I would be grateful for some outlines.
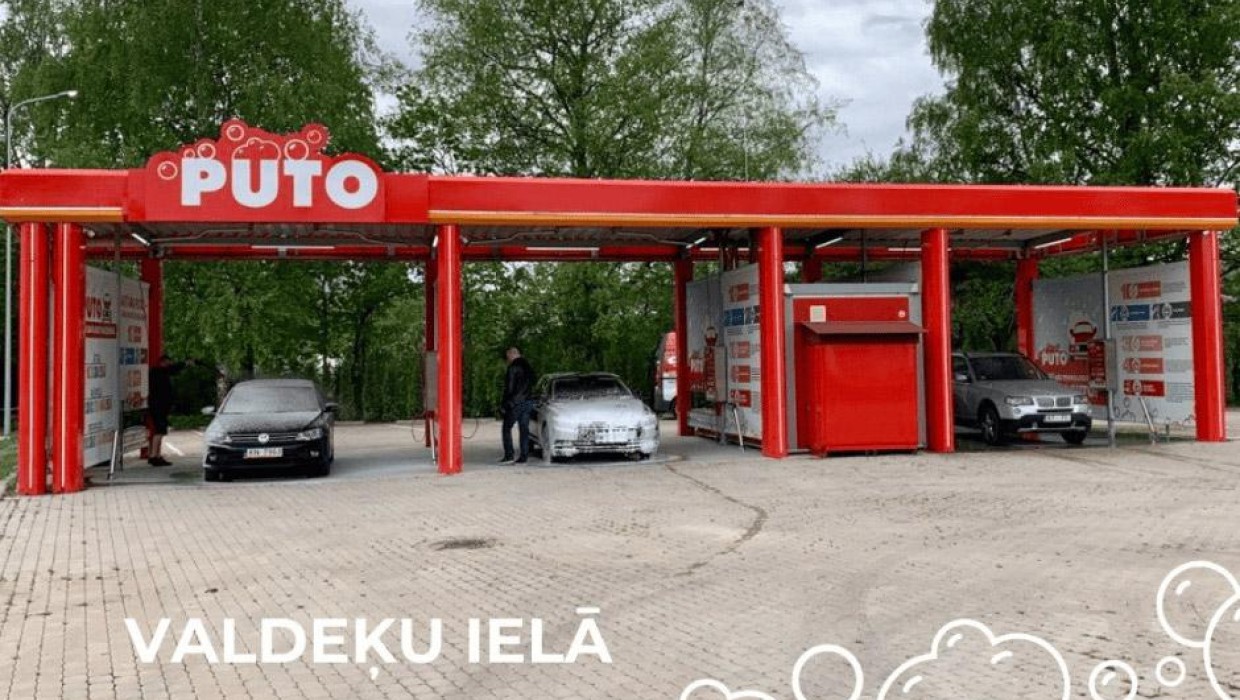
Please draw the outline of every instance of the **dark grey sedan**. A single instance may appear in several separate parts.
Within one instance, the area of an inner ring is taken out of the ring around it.
[[[233,387],[218,409],[208,408],[204,412],[215,416],[204,435],[204,479],[208,481],[229,480],[234,476],[245,474],[266,474],[295,471],[317,476],[329,475],[334,455],[333,433],[335,404],[326,401],[314,382],[298,379],[242,381]]]

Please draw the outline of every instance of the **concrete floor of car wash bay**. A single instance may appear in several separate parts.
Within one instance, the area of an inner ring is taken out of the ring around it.
[[[527,464],[500,465],[500,423],[494,419],[470,419],[464,420],[464,457],[470,469],[518,473],[549,469],[593,469],[659,467],[683,462],[706,463],[742,460],[762,461],[760,451],[752,445],[742,446],[734,442],[722,443],[711,437],[677,436],[675,420],[662,419],[660,452],[654,459],[638,461],[619,455],[578,456],[546,467],[536,456]],[[424,447],[424,422],[363,423],[344,421],[335,425],[336,457],[329,479],[358,479],[437,474],[430,450]],[[106,465],[86,470],[90,486],[142,484],[195,484],[202,481],[203,430],[173,430],[166,440],[164,453],[174,464],[166,468],[153,468],[130,453],[124,468],[109,477]],[[1065,444],[1055,435],[1012,441],[998,447],[986,446],[977,430],[960,427],[957,432],[959,452],[1058,452],[1068,456],[1083,449],[1108,447],[1104,426],[1097,426],[1082,448]],[[300,472],[255,473],[242,478],[249,483],[291,483],[306,479]],[[1117,438],[1121,447],[1149,446],[1149,437],[1139,426],[1123,426]],[[1173,432],[1168,440],[1174,444],[1194,439],[1188,430]]]

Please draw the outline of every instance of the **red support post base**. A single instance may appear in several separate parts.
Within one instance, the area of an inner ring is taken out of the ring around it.
[[[927,447],[931,452],[948,453],[955,451],[953,384],[951,368],[951,300],[948,232],[944,229],[930,229],[922,233],[922,283],[923,324],[925,328],[925,380]]]
[[[1193,232],[1189,240],[1190,287],[1192,316],[1196,435],[1198,441],[1217,442],[1226,440],[1226,400],[1223,343],[1221,268],[1219,234],[1211,231]]]
[[[462,470],[463,463],[461,423],[462,419],[462,280],[461,245],[459,228],[453,224],[439,227],[438,240],[436,310],[436,339],[438,346],[438,404],[437,409],[439,438],[438,469],[441,474],[456,474]]]
[[[763,456],[781,458],[788,456],[787,393],[785,339],[783,234],[781,228],[770,227],[759,230],[758,238],[758,256],[761,311],[760,315],[762,438]]]
[[[58,493],[81,491],[84,487],[83,439],[85,402],[85,334],[84,317],[85,295],[85,238],[82,226],[75,224],[57,224],[54,244],[55,304],[54,375],[52,443],[53,450],[52,489]]]
[[[48,317],[49,273],[49,239],[46,225],[41,223],[25,223],[20,228],[20,320],[19,373],[20,379],[18,441],[17,492],[23,495],[41,495],[47,491],[47,445],[49,324]]]

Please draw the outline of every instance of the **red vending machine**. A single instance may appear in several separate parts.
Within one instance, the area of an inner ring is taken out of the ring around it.
[[[836,452],[913,451],[923,445],[921,327],[913,320],[918,308],[911,293],[878,293],[872,289],[870,293],[794,293],[789,297],[793,347],[791,359],[795,424],[793,444],[798,448],[822,455]],[[846,285],[854,290],[861,285]],[[831,285],[813,285],[809,289]]]

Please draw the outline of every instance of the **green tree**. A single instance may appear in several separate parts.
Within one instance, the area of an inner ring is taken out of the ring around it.
[[[1240,3],[1232,0],[938,0],[926,28],[932,59],[947,79],[946,93],[918,100],[908,121],[913,136],[888,159],[869,158],[851,166],[842,179],[1115,185],[1235,186],[1240,180]],[[1183,244],[1117,250],[1112,263],[1122,266],[1183,259]],[[1101,262],[1095,257],[1049,261],[1042,269],[1051,276],[1099,270]],[[1240,271],[1240,235],[1224,237],[1224,270],[1232,280]],[[972,309],[966,300],[960,309],[972,335],[979,335],[991,316],[985,309]],[[1240,337],[1229,319],[1229,351],[1233,359],[1240,355]],[[990,284],[1010,290],[1010,280],[972,281],[975,287]],[[994,300],[996,290],[975,290],[977,299]],[[1235,301],[1229,303],[1228,319],[1235,318]]]
[[[400,93],[400,112],[387,124],[406,166],[431,171],[611,178],[768,179],[807,173],[813,167],[816,132],[832,123],[833,109],[820,103],[800,53],[790,44],[772,3],[767,0],[459,0],[422,0],[429,21],[418,35],[423,64]],[[498,403],[503,348],[520,345],[540,372],[593,369],[616,371],[639,392],[647,387],[650,359],[659,334],[671,328],[669,266],[591,263],[556,265],[471,264],[465,268],[466,411],[489,414]]]
[[[1214,185],[1235,182],[1240,166],[1240,4],[1232,0],[1032,0],[1016,3],[997,0],[938,0],[926,29],[932,56],[949,81],[944,96],[921,99],[909,120],[918,140],[934,157],[946,160],[960,179],[989,182],[1056,182],[1077,184]]]

